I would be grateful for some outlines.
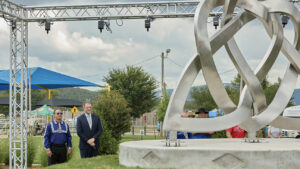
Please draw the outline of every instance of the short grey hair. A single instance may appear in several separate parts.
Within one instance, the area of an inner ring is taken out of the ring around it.
[[[84,108],[86,104],[88,104],[92,105],[91,101],[86,100],[88,101],[83,102],[83,106]]]

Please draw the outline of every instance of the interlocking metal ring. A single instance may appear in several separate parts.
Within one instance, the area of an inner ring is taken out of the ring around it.
[[[251,137],[255,137],[255,132],[267,125],[270,124],[276,127],[288,129],[300,129],[300,121],[296,119],[287,118],[280,116],[290,99],[296,86],[298,75],[300,72],[300,41],[299,37],[300,29],[300,12],[289,1],[275,0],[208,0],[200,2],[195,13],[194,22],[195,37],[197,49],[197,54],[192,58],[184,69],[176,88],[173,93],[165,116],[164,126],[164,130],[174,130],[196,132],[205,132],[222,130],[237,125],[248,131]],[[253,72],[239,49],[233,36],[245,25],[256,18],[259,19],[263,24],[271,40],[268,50],[258,66]],[[224,116],[203,119],[195,118],[181,118],[180,115],[182,111],[189,91],[196,77],[201,69],[210,92],[217,105],[225,112]],[[220,49],[224,45],[227,52],[246,85],[241,93],[239,105],[235,105],[229,97],[218,73],[213,58],[214,53]],[[286,56],[290,63],[281,82],[280,86],[274,98],[271,103],[267,105],[261,82],[266,76],[276,60],[280,51]],[[218,32],[209,38],[207,30],[207,21],[210,11],[219,6],[223,6],[222,27]],[[293,46],[283,35],[283,28],[280,21],[280,14],[288,15],[293,23],[295,31],[295,37]],[[233,16],[235,6],[244,10],[240,14]]]

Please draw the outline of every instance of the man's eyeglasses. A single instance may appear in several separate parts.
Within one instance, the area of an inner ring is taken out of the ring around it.
[[[64,113],[55,113],[58,115],[62,115]]]

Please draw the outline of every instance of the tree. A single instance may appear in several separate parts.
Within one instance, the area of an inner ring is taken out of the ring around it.
[[[226,91],[228,94],[228,95],[234,104],[237,105],[239,101],[239,97],[240,91],[238,88],[232,87],[227,86],[226,88],[225,86]]]
[[[240,79],[241,77],[238,73],[231,82],[231,83],[234,87],[239,88],[240,86]]]
[[[132,109],[130,113],[132,117],[137,118],[143,114],[152,110],[156,103],[155,90],[157,87],[157,83],[154,77],[147,73],[140,67],[126,66],[126,69],[114,69],[110,71],[108,75],[104,77],[104,81],[110,85],[112,90],[116,90],[123,95],[127,102],[129,107]]]
[[[232,83],[233,87],[238,88],[240,87],[240,79],[241,77],[238,73],[231,82],[231,85]],[[271,84],[267,79],[266,77],[261,83],[261,84],[263,88],[264,89],[271,85]],[[243,81],[243,86],[244,88],[245,84]]]
[[[131,130],[130,129],[131,124],[130,121],[130,113],[131,109],[127,107],[127,103],[123,96],[116,91],[106,92],[108,91],[101,91],[99,95],[98,100],[94,107],[95,113],[97,114],[101,117],[102,121],[105,121],[107,128],[111,130],[111,133],[114,138],[119,141],[121,139],[121,135]]]
[[[46,90],[40,89],[34,89],[32,90],[31,91],[31,95],[32,105],[34,105],[41,101],[49,99],[48,98],[48,94]],[[55,89],[51,89],[51,97],[52,99],[57,98],[60,94],[60,92],[59,91]]]
[[[207,86],[203,87],[193,87],[191,93],[191,97],[193,100],[193,102],[188,104],[190,107],[194,106],[194,109],[199,107],[203,107],[209,110],[217,107],[217,106],[212,97],[207,87]],[[267,105],[269,105],[272,101],[280,85],[281,80],[279,77],[278,82],[274,83],[271,83],[266,79],[265,78],[261,84],[264,90],[264,92],[266,99]],[[239,88],[240,82],[240,78],[239,74],[235,76],[235,77],[231,82],[232,86],[230,88],[229,86],[225,87],[226,90],[229,96],[233,102],[237,105],[239,101],[239,97],[240,93]],[[291,99],[287,106],[288,107],[293,105],[292,101],[290,101],[294,98],[291,98]]]
[[[170,98],[170,95],[167,93],[165,93],[164,96],[159,104],[157,108],[156,113],[158,120],[158,121],[162,122],[164,121],[165,113],[166,113]]]
[[[34,107],[34,105],[41,101],[48,99],[47,91],[46,90],[38,89],[33,89],[35,90],[31,90],[31,97],[32,107]],[[9,105],[0,105],[0,112],[6,115],[7,117],[9,114]],[[55,98],[59,95],[59,91],[57,90],[51,90],[51,98]],[[9,90],[5,90],[7,91],[3,91],[0,95],[0,97],[9,97]],[[17,97],[18,99],[21,97]]]
[[[193,98],[193,105],[197,108],[195,109],[202,107],[206,109],[206,110],[210,110],[216,108],[217,106],[210,93],[207,86],[202,86],[200,87],[196,87],[192,88],[191,95],[192,100]]]
[[[9,116],[9,105],[0,105],[0,112],[6,116]],[[0,97],[9,97],[9,91],[7,90],[5,91],[3,91],[0,95]]]
[[[266,97],[267,105],[269,105],[272,101],[275,96],[275,94],[276,94],[281,82],[281,80],[279,77],[277,82],[272,84],[268,82],[268,86],[264,89],[264,92]],[[287,106],[286,107],[294,106],[293,101],[292,103],[293,98],[294,97],[292,97],[289,102]]]

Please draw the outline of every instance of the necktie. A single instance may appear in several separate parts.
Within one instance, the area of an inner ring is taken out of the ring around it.
[[[89,113],[88,117],[88,121],[90,129],[92,128],[92,124],[91,115]]]

